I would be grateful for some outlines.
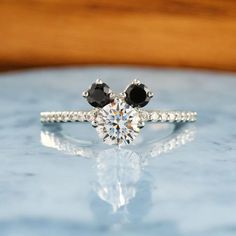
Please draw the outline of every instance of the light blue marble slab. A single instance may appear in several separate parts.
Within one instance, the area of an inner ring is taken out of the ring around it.
[[[0,236],[35,236],[120,235],[203,236],[236,235],[236,91],[236,75],[230,74],[206,72],[128,68],[95,67],[91,68],[83,68],[61,69],[6,73],[0,75],[0,199]],[[81,95],[82,91],[98,78],[102,78],[117,92],[122,91],[131,80],[138,78],[153,90],[155,95],[147,108],[195,110],[200,114],[197,124],[175,128],[171,124],[146,125],[135,144],[121,149],[101,144],[95,129],[88,124],[66,124],[61,127],[43,128],[39,121],[39,112],[50,110],[91,109]],[[76,156],[70,154],[76,152]]]

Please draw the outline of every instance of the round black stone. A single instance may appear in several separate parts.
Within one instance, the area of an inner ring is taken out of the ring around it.
[[[147,88],[144,84],[132,84],[125,90],[126,96],[125,101],[130,105],[133,107],[143,107],[149,103],[150,99],[150,98],[148,95],[149,90]]]
[[[88,92],[87,100],[89,104],[90,104],[94,107],[99,107],[101,108],[110,103],[113,100],[111,100],[109,92],[110,90],[108,85],[104,83],[99,84],[93,83],[91,87],[87,92]]]

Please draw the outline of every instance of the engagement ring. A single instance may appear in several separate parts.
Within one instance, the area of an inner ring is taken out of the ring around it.
[[[141,128],[143,128],[146,122],[192,122],[196,121],[197,113],[190,111],[171,111],[149,110],[144,110],[143,107],[147,105],[153,96],[153,93],[144,84],[137,80],[134,80],[125,90],[125,91],[119,94],[114,94],[108,85],[100,80],[96,80],[87,91],[83,92],[83,96],[87,99],[88,103],[95,108],[90,111],[65,111],[41,112],[41,122],[45,124],[60,122],[90,122],[96,129],[99,136],[105,143],[110,145],[114,144],[119,145],[130,144],[138,135]]]

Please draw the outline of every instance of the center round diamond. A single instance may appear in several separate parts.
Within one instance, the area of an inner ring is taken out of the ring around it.
[[[104,142],[111,145],[114,144],[120,145],[125,144],[129,144],[136,138],[139,133],[140,129],[139,127],[140,119],[138,112],[121,99],[116,97],[113,102],[107,105],[101,109],[98,113],[96,121],[97,125],[96,129],[100,138],[102,138]]]

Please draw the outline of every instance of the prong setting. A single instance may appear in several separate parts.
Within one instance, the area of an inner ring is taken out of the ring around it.
[[[96,120],[93,120],[91,123],[91,124],[95,129],[98,125],[98,124]]]
[[[115,99],[116,95],[116,94],[111,91],[110,91],[109,95],[110,93],[110,98],[113,99]]]
[[[149,91],[148,91],[147,95],[150,99],[151,98],[154,96],[153,92]]]
[[[89,94],[88,91],[83,91],[82,96],[85,98],[87,98]]]
[[[141,129],[145,126],[145,122],[141,121],[138,123],[138,127]]]
[[[121,92],[120,95],[122,98],[125,98],[126,96],[125,90],[124,92]]]
[[[138,79],[134,79],[132,82],[132,84],[136,85],[140,85],[141,83]]]
[[[103,81],[101,79],[97,79],[95,83],[98,84],[103,84]]]

